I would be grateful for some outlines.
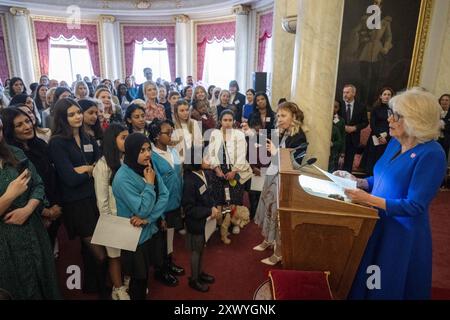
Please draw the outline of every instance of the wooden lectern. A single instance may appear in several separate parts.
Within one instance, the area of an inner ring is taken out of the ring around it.
[[[280,174],[279,213],[281,236],[283,263],[283,268],[307,271],[330,271],[329,282],[334,299],[346,299],[350,289],[369,238],[378,218],[378,212],[372,208],[329,198],[316,196],[306,192],[299,183],[299,176],[303,174],[300,170],[293,170],[289,149],[280,149]]]

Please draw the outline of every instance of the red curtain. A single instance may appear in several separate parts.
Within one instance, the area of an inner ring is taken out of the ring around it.
[[[48,75],[49,69],[49,59],[50,37],[57,38],[61,36],[61,35],[68,39],[74,36],[79,40],[86,39],[94,74],[100,77],[100,61],[97,25],[93,24],[81,24],[79,29],[69,29],[66,23],[39,21],[34,21],[35,33],[39,56],[40,71],[41,75],[44,74]]]
[[[146,39],[150,41],[156,38],[157,41],[161,41],[166,40],[167,44],[168,52],[171,81],[174,81],[176,76],[175,44],[175,26],[123,26],[123,32],[125,60],[125,67],[126,75],[128,76],[132,74],[134,55],[135,45],[136,41],[140,42]]]
[[[9,73],[9,69],[8,67],[6,51],[5,38],[3,32],[2,20],[0,18],[0,78],[3,84],[5,80],[10,77]]]
[[[260,16],[259,26],[258,41],[258,56],[257,71],[262,72],[263,70],[266,51],[266,40],[272,37],[273,17],[273,12],[270,12]]]
[[[204,65],[206,45],[207,43],[227,41],[234,39],[235,33],[235,28],[236,24],[234,20],[229,22],[215,23],[197,25],[197,79],[202,80]]]

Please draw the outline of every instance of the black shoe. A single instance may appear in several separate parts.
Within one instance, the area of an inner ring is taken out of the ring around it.
[[[199,279],[201,282],[211,284],[215,282],[215,278],[214,277],[203,272],[199,275]]]
[[[180,266],[175,265],[172,261],[170,264],[168,264],[167,268],[170,273],[175,276],[180,276],[185,275],[185,269]]]
[[[164,272],[158,271],[159,272],[155,272],[155,279],[160,282],[167,286],[172,287],[174,287],[178,285],[179,283],[178,279],[174,276],[168,272]]]
[[[193,289],[202,292],[208,292],[209,290],[209,286],[200,282],[201,281],[195,280],[189,280],[189,286]]]

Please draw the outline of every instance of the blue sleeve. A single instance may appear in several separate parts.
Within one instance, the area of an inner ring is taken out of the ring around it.
[[[429,152],[422,157],[421,157],[415,167],[408,189],[406,198],[402,199],[386,199],[386,212],[387,216],[417,216],[426,213],[429,205],[435,196],[443,179],[446,168],[446,160],[443,152]],[[434,174],[430,174],[430,168],[433,168]]]
[[[156,203],[154,207],[149,216],[152,221],[156,221],[159,217],[165,218],[164,213],[168,204],[169,196],[169,192],[163,181],[163,180],[159,174],[157,172],[158,190],[158,195]]]
[[[70,160],[68,152],[66,148],[64,148],[64,140],[56,138],[50,141],[49,148],[50,156],[54,164],[56,170],[61,180],[70,187],[76,187],[83,184],[88,182],[91,179],[87,173],[79,174],[74,170],[74,166]]]
[[[150,218],[150,222],[156,221],[156,219],[152,220],[152,213],[154,209],[156,200],[156,196],[154,186],[146,183],[143,191],[137,190],[136,183],[131,177],[127,177],[116,182],[118,184],[114,184],[113,187],[114,196],[122,201],[128,207],[132,214],[144,219]],[[114,187],[119,184],[121,186]]]

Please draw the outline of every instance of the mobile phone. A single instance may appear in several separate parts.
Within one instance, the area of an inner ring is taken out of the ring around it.
[[[19,161],[19,166],[18,164],[17,170],[19,174],[19,175],[23,173],[27,168],[28,170],[29,164],[29,160],[25,158],[26,159],[23,159]]]

